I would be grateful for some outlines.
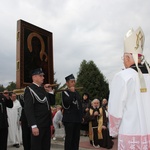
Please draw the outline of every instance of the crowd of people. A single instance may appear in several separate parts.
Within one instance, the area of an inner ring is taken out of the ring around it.
[[[8,134],[7,145],[12,145],[17,148],[19,148],[21,143],[22,143],[22,133],[20,123],[19,119],[20,121],[21,112],[22,108],[20,103],[19,100],[18,101],[15,93],[9,93],[8,90],[4,90],[3,92],[3,95],[6,99],[10,99],[12,102],[13,107],[12,105],[12,107],[8,107],[6,108],[7,114],[8,127]]]
[[[74,75],[71,74],[65,77],[67,88],[62,91],[62,105],[55,106],[55,94],[53,88],[48,84],[43,85],[44,79],[44,71],[40,68],[34,69],[31,74],[32,84],[26,87],[23,95],[21,95],[18,102],[15,92],[9,95],[7,89],[0,96],[0,150],[7,150],[7,145],[10,144],[18,148],[22,142],[25,150],[50,150],[51,144],[51,139],[56,140],[60,136],[64,141],[64,150],[79,150],[79,146],[81,131],[84,131],[82,135],[89,137],[89,143],[95,148],[100,149],[100,147],[111,149],[113,146],[112,138],[118,136],[118,150],[128,150],[132,149],[141,150],[150,150],[150,126],[149,109],[150,103],[149,99],[150,95],[150,69],[143,56],[144,34],[140,27],[136,30],[129,30],[126,35],[124,41],[124,55],[123,57],[125,69],[115,75],[110,86],[110,90],[109,99],[103,98],[101,102],[98,98],[91,100],[90,97],[90,93],[83,93],[82,98],[79,93],[75,88],[76,81]]]
[[[53,91],[51,87],[46,83],[43,87],[39,86],[42,85],[44,78],[44,72],[40,68],[33,70],[32,76],[33,83],[26,88],[24,93],[17,97],[16,93],[10,93],[6,90],[4,91],[2,96],[7,99],[8,102],[13,102],[10,106],[4,105],[11,108],[6,108],[7,120],[9,125],[8,130],[8,135],[6,145],[2,150],[6,149],[7,145],[11,145],[19,149],[21,143],[23,144],[24,150],[32,150],[36,149],[43,150],[50,149],[50,144],[51,139],[56,140],[61,137],[64,141],[64,149],[67,150],[73,149],[76,150],[79,148],[80,135],[80,131],[85,131],[84,136],[88,136],[91,137],[91,129],[89,126],[93,120],[89,119],[93,116],[97,122],[97,117],[94,113],[90,114],[91,109],[95,110],[95,106],[92,103],[96,100],[91,101],[88,93],[84,93],[81,98],[80,95],[75,89],[75,78],[72,74],[66,77],[66,85],[69,87],[64,91],[62,93],[62,105],[55,105],[55,96]],[[104,144],[98,142],[98,146],[94,141],[102,141],[102,139],[105,139],[105,136],[98,138],[98,131],[96,136],[92,136],[94,137],[92,140],[89,138],[90,143],[95,147],[97,146],[109,148],[107,145],[107,142]],[[105,119],[106,117],[104,108],[103,113],[100,111],[98,111],[98,116],[107,124]],[[101,109],[100,102],[96,109]],[[99,125],[97,123],[97,128]],[[106,125],[104,126],[108,129]]]

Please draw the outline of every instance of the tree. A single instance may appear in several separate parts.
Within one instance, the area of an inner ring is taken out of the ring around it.
[[[16,83],[12,81],[13,82],[9,82],[9,85],[5,88],[9,91],[14,91],[12,90],[16,89]]]
[[[77,75],[77,78],[76,85],[80,87],[81,85],[83,88],[82,93],[85,92],[89,93],[91,100],[94,100],[92,99],[97,98],[101,100],[104,98],[108,98],[109,90],[108,83],[105,78],[104,76],[98,68],[94,63],[93,61],[86,62],[88,61],[85,60],[84,59],[80,65],[79,71]]]
[[[61,89],[63,89],[67,86],[65,84],[61,86],[60,87],[61,83],[58,83],[57,79],[54,78],[54,84],[56,84],[58,85],[54,87],[55,93],[55,99],[56,101],[55,105],[61,105],[62,101],[62,95],[61,97],[62,93],[61,95]],[[55,75],[57,73],[54,73],[54,77]]]
[[[3,85],[0,85],[0,92],[3,92],[5,89]]]
[[[61,95],[57,93],[55,93],[55,97],[56,103],[54,104],[58,105],[61,104]],[[54,84],[57,84],[59,84],[57,85],[59,86],[55,86],[54,89],[56,92],[59,88],[61,83],[58,83],[60,84],[57,83],[57,79],[54,79]]]
[[[62,91],[61,90],[66,88],[66,84],[63,85],[59,88],[56,89],[55,97],[56,101],[56,105],[61,105],[62,103]]]

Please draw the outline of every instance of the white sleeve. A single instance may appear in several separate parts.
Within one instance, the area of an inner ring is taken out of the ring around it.
[[[110,88],[110,92],[108,104],[109,121],[110,135],[113,136],[113,137],[118,135],[118,131],[123,114],[123,109],[124,109],[127,92],[126,82],[120,74],[118,74],[113,78]]]

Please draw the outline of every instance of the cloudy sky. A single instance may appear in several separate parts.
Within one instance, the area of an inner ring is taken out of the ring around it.
[[[150,10],[150,0],[2,0],[0,6],[0,46],[1,44],[0,53],[0,84],[7,85],[12,81],[16,82],[16,34],[17,20],[21,19],[49,31],[53,33],[54,70],[56,73],[55,78],[62,84],[65,82],[64,77],[72,73],[76,76],[82,61],[85,60],[89,61],[93,60],[109,82],[111,82],[113,75],[123,68],[121,57],[123,52],[123,41],[125,33],[131,28],[136,29],[141,26],[145,34],[145,40],[144,53],[148,62],[150,62],[150,22],[149,18]]]

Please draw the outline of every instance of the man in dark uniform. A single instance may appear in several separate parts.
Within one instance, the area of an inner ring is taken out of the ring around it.
[[[8,131],[8,127],[7,112],[6,107],[11,108],[13,107],[13,103],[11,99],[10,100],[8,91],[4,91],[4,95],[5,94],[9,96],[0,95],[0,150],[7,150],[7,143]]]
[[[41,68],[39,68],[32,71],[32,78],[33,82],[30,86],[26,87],[24,95],[24,101],[25,103],[24,108],[25,114],[27,118],[28,124],[31,128],[31,133],[32,131],[31,138],[31,150],[50,150],[50,126],[52,124],[51,113],[50,105],[54,105],[55,103],[55,97],[53,91],[51,86],[50,88],[50,84],[45,84],[44,87],[41,87],[42,83],[43,85],[44,78],[44,74]]]
[[[67,90],[62,92],[62,105],[64,110],[63,114],[63,118],[62,120],[64,124],[66,137],[65,138],[65,142],[64,149],[67,150],[77,150],[79,149],[80,131],[80,127],[82,120],[82,113],[81,98],[79,94],[75,89],[75,79],[73,75],[73,73],[65,78],[66,80],[66,84],[68,88]]]

